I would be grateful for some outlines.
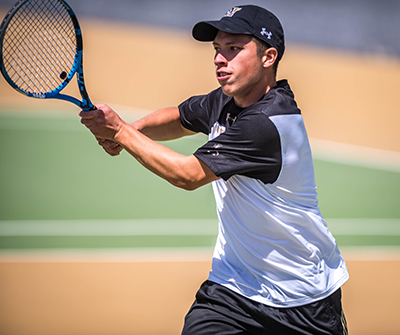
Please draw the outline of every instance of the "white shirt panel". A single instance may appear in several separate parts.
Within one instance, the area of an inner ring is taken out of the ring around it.
[[[348,278],[347,270],[343,259],[338,250],[335,240],[329,231],[318,209],[311,153],[305,129],[301,115],[281,115],[270,117],[281,137],[282,155],[282,169],[277,181],[272,184],[265,184],[259,180],[244,176],[236,175],[225,181],[221,179],[213,182],[213,189],[216,201],[219,221],[219,232],[209,279],[251,299],[275,307],[291,307],[303,305],[327,297],[340,287]],[[221,133],[214,130],[210,135],[210,140]]]

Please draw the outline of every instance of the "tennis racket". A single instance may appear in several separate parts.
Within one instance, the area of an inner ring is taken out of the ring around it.
[[[0,51],[1,71],[5,79],[15,90],[29,97],[44,99],[51,98],[65,100],[75,104],[85,110],[95,109],[88,96],[84,81],[82,61],[83,47],[81,30],[76,15],[68,4],[62,0],[19,0],[7,14],[0,26]],[[73,78],[76,73],[79,90],[82,100],[60,93]]]

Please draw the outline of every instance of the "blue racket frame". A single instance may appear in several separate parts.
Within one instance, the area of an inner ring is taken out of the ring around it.
[[[31,0],[19,0],[11,9],[7,14],[0,26],[0,53],[1,71],[6,81],[17,91],[29,97],[41,99],[57,99],[70,102],[80,107],[85,111],[96,109],[96,107],[90,101],[85,85],[83,71],[83,45],[81,29],[76,16],[74,12],[67,2],[63,0],[56,0],[68,11],[73,23],[75,31],[77,46],[74,61],[71,69],[69,73],[60,85],[52,91],[44,93],[35,93],[24,91],[14,83],[7,73],[4,64],[2,54],[2,48],[5,32],[9,23],[14,15],[18,10],[22,6]],[[82,101],[74,97],[60,93],[68,84],[71,81],[76,73],[79,91],[82,98]]]

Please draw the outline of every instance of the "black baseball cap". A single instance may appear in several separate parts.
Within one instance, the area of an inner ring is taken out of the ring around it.
[[[283,28],[278,18],[271,12],[261,7],[253,5],[243,5],[241,6],[233,7],[218,21],[202,21],[198,23],[193,27],[192,34],[195,39],[199,41],[209,42],[214,40],[219,30],[227,33],[236,34],[245,34],[252,35],[265,42],[272,47],[276,48],[278,52],[278,59],[281,59],[284,53],[285,48]]]

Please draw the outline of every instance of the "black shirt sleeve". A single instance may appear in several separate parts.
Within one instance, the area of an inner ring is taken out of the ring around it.
[[[187,129],[196,132],[200,132],[208,135],[210,127],[211,114],[214,109],[213,109],[211,105],[213,100],[215,100],[216,92],[214,91],[207,95],[197,96],[192,97],[187,100],[183,102],[178,106],[180,113],[181,124]]]
[[[232,98],[224,95],[220,88],[207,95],[192,97],[179,105],[181,122],[184,127],[190,130],[208,135],[218,133],[217,137],[211,135],[211,140],[197,150],[194,155],[201,160],[218,176],[226,180],[235,175],[241,175],[260,180],[265,183],[272,183],[276,181],[281,170],[282,158],[280,136],[277,129],[269,117],[285,109],[286,103],[283,107],[277,104],[280,100],[276,98],[276,94],[272,91],[263,98],[260,102],[239,112],[231,107]],[[235,117],[230,117],[231,111]],[[273,104],[278,105],[276,109]]]
[[[278,177],[280,172],[282,159],[281,154],[281,147],[279,134],[275,126],[265,113],[254,111],[247,111],[242,115],[224,132],[214,139],[208,142],[196,151],[194,155],[201,160],[218,176],[227,181],[234,174],[243,175],[252,178],[259,179],[265,183],[273,183]]]

